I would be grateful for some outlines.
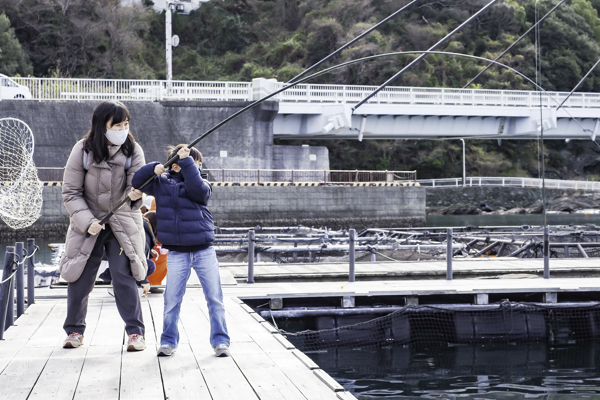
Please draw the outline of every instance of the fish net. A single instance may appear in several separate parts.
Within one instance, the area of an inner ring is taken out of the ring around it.
[[[31,225],[41,216],[43,185],[37,174],[37,170],[33,160],[34,144],[33,133],[27,124],[20,120],[13,118],[1,118],[0,123],[0,218],[10,227],[14,229],[22,229]]]
[[[394,345],[419,347],[463,345],[493,343],[547,342],[553,344],[568,344],[583,341],[598,340],[600,336],[600,303],[596,302],[573,304],[547,304],[520,302],[512,302],[505,300],[500,303],[480,306],[440,305],[409,305],[387,315],[375,318],[364,315],[337,316],[325,316],[317,317],[314,323],[314,328],[296,332],[290,332],[282,329],[281,320],[278,325],[281,333],[300,350],[307,352],[339,348],[385,347]]]

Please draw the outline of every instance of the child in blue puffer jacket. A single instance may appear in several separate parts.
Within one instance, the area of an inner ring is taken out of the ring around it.
[[[184,144],[179,144],[169,152],[168,160],[178,154],[179,160],[167,171],[163,165],[157,162],[147,164],[138,170],[133,177],[132,184],[134,188],[138,188],[149,179],[156,175],[141,191],[155,197],[157,221],[157,240],[170,252],[167,264],[167,281],[164,297],[164,313],[163,330],[158,356],[170,356],[176,351],[179,340],[178,323],[181,305],[192,268],[196,271],[204,292],[208,307],[211,328],[210,342],[217,356],[229,356],[230,339],[227,331],[219,271],[219,267],[215,251],[212,245],[215,237],[213,218],[207,207],[212,191],[211,185],[201,177],[202,165],[202,154],[195,148],[190,149]]]

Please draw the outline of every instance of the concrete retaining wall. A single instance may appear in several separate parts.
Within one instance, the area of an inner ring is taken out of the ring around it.
[[[224,227],[233,226],[292,226],[301,225],[336,229],[347,228],[423,226],[425,222],[425,189],[418,187],[361,187],[337,186],[298,187],[294,186],[280,187],[253,186],[249,187],[218,187],[213,188],[213,196],[209,205],[215,219],[215,225]],[[42,216],[32,227],[26,229],[27,234],[49,237],[65,235],[68,224],[68,214],[63,205],[60,186],[44,188],[44,198]],[[15,232],[0,222],[0,236],[11,237],[22,232]]]
[[[327,149],[323,147],[310,147],[310,153],[320,153],[315,160],[309,161],[308,149],[298,146],[278,146],[276,158],[283,164],[274,163],[272,122],[278,111],[278,102],[264,102],[226,124],[198,143],[196,147],[204,154],[206,168],[251,169],[278,169],[287,168],[285,163],[290,162],[298,168],[306,166],[316,169],[329,169]],[[222,102],[166,101],[162,102],[125,102],[131,113],[131,131],[144,150],[147,161],[166,161],[166,146],[181,143],[189,143],[220,122],[249,104],[248,102]],[[21,119],[29,125],[34,135],[35,143],[34,161],[37,167],[64,167],[72,146],[85,135],[91,124],[91,115],[98,102],[50,102],[28,101],[1,101],[0,106],[0,118],[9,117]]]

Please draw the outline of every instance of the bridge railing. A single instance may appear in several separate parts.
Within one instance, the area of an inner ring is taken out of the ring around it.
[[[542,184],[548,189],[581,190],[600,190],[600,182],[596,181],[580,181],[568,180],[546,179],[544,183],[542,179],[534,178],[504,177],[466,177],[465,187],[481,187],[486,186],[542,188]],[[421,186],[441,188],[456,187],[463,187],[462,178],[448,178],[446,179],[428,179],[416,180]]]
[[[217,183],[233,182],[240,183],[268,183],[266,182],[297,183],[307,182],[314,183],[348,184],[357,183],[381,183],[412,182],[416,181],[416,171],[370,171],[348,170],[294,170],[272,169],[206,169],[209,181]]]
[[[28,87],[34,100],[87,101],[111,100],[130,101],[188,100],[219,101],[252,101],[252,82],[190,81],[132,80],[106,79],[77,79],[55,78],[11,78],[17,83]]]
[[[96,101],[109,99],[131,101],[187,100],[210,101],[249,101],[283,87],[286,83],[276,82],[267,82],[263,79],[257,79],[252,82],[198,81],[129,80],[107,79],[28,78],[16,77],[12,79],[17,83],[28,87],[34,100],[87,101]],[[370,99],[368,103],[379,104],[453,105],[534,107],[541,105],[545,107],[556,107],[568,96],[568,92],[545,92],[541,94],[535,91],[436,88],[420,87],[387,87]],[[375,90],[377,86],[351,85],[301,84],[274,97],[274,100],[289,102],[320,103],[357,103]],[[574,93],[565,104],[565,107],[588,108],[600,108],[600,93]]]

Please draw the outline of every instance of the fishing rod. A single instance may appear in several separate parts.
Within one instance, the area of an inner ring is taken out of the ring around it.
[[[390,78],[357,104],[356,106],[352,108],[353,112],[362,105],[375,95],[380,91],[390,84],[407,71],[427,55],[428,54],[422,54],[405,67],[400,71]],[[435,49],[461,30],[464,27],[474,19],[484,12],[499,0],[492,0],[485,6],[472,16],[465,21],[459,26],[450,33],[440,40],[429,49],[429,51],[435,50]]]
[[[416,54],[436,54],[457,56],[481,60],[499,65],[512,71],[537,87],[539,87],[533,80],[513,68],[499,62],[482,57],[458,53],[435,51],[407,51],[403,52],[396,52],[370,56],[359,59],[348,61],[338,65],[322,70],[283,87],[249,104],[223,120],[205,132],[186,146],[190,148],[215,131],[238,116],[284,91],[294,87],[307,81],[330,72],[336,69],[357,63],[385,57],[394,56]],[[117,210],[121,208],[130,198],[126,195],[113,209],[100,220],[101,225],[107,223]],[[179,157],[175,155],[164,164],[164,168],[168,168],[178,161]],[[151,176],[137,189],[141,189],[149,184],[153,180],[155,176]],[[545,90],[540,87],[541,90]]]
[[[555,11],[559,6],[563,4],[566,0],[562,0],[556,5],[546,14],[538,21],[531,27],[520,37],[515,41],[506,49],[502,53],[496,57],[494,61],[498,60],[511,50],[514,46],[524,38],[543,21]],[[488,70],[493,64],[489,64],[466,84],[462,87],[465,88],[471,84],[480,76]]]

